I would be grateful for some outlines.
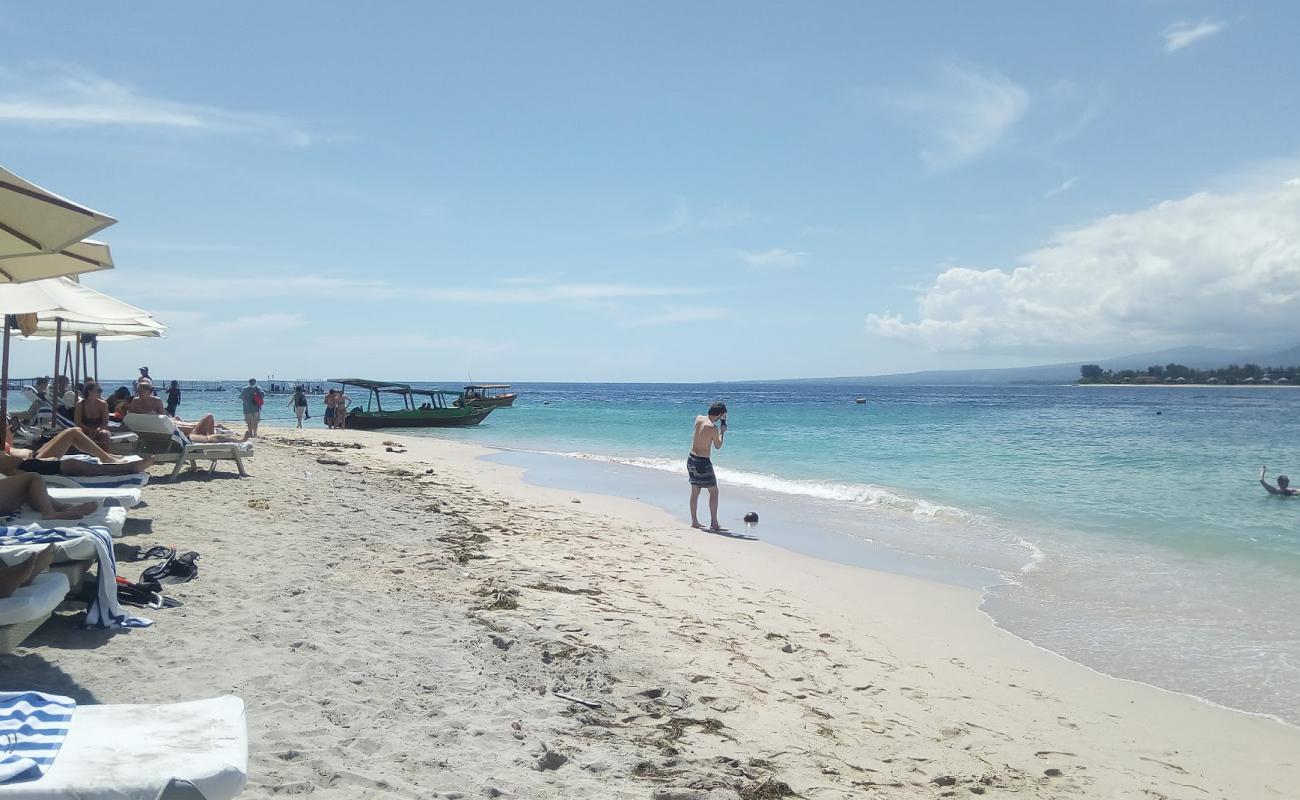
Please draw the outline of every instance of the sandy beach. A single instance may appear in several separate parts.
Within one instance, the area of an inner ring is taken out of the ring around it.
[[[78,629],[75,613],[56,617],[1,663],[6,687],[65,693],[84,703],[168,702],[232,693],[246,700],[250,738],[250,799],[305,792],[323,798],[391,797],[658,798],[888,797],[1300,798],[1300,730],[1088,670],[993,627],[973,591],[806,558],[763,543],[701,534],[661,510],[629,500],[528,485],[518,468],[482,461],[483,447],[389,434],[265,428],[247,480],[226,474],[150,484],[119,547],[120,573],[133,578],[150,562],[130,563],[134,552],[158,543],[201,552],[199,580],[173,588],[183,608],[153,611],[154,628],[112,634]]]

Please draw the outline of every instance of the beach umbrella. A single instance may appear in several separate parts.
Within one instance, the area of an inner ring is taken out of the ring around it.
[[[113,224],[115,219],[69,200],[32,183],[0,167],[0,260],[37,253],[56,253]]]
[[[18,284],[109,269],[115,267],[108,244],[92,240],[85,240],[74,243],[56,251],[29,254],[4,258],[0,258],[0,284]]]
[[[47,331],[52,323],[56,343],[53,375],[57,378],[59,371],[60,350],[65,321],[69,324],[148,325],[142,321],[152,319],[148,312],[78,283],[70,278],[62,277],[0,287],[0,314],[4,314],[3,353],[0,357],[0,388],[0,417],[7,418],[8,361],[11,329],[16,326],[16,315],[37,314],[37,331],[44,321]]]

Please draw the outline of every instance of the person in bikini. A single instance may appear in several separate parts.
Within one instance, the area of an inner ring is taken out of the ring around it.
[[[691,486],[690,500],[691,526],[697,529],[704,527],[699,523],[697,508],[701,489],[708,489],[711,523],[707,530],[711,532],[725,532],[718,519],[719,494],[716,478],[710,456],[713,449],[721,449],[724,442],[727,411],[725,404],[716,401],[709,409],[707,415],[697,416],[694,425],[693,441],[687,463],[688,480]]]
[[[81,430],[100,447],[105,449],[111,446],[111,433],[108,428],[110,413],[107,404],[102,397],[102,387],[93,381],[87,381],[83,388],[82,399],[77,404],[74,411],[74,421]]]

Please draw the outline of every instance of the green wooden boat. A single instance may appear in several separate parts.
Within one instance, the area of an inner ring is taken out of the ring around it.
[[[460,427],[477,425],[490,414],[493,408],[459,407],[453,405],[454,399],[460,397],[460,392],[415,388],[405,384],[351,378],[347,379],[329,379],[333,382],[365,390],[369,394],[363,410],[361,403],[355,404],[347,414],[346,427],[364,429],[439,427]],[[389,404],[386,409],[383,405],[385,399]]]

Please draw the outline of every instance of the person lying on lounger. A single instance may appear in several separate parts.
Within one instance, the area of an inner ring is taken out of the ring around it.
[[[50,499],[43,479],[40,475],[27,472],[19,472],[0,481],[0,514],[8,514],[21,510],[24,504],[29,505],[41,514],[42,519],[60,520],[65,519],[79,519],[95,511],[101,505],[96,501],[89,501],[78,503],[61,503]],[[13,457],[5,456],[8,460]]]
[[[26,448],[13,447],[13,431],[11,427],[6,434],[6,450],[13,455],[25,458],[59,459],[73,449],[96,458],[105,464],[116,464],[124,462],[124,458],[109,453],[101,448],[83,432],[78,429],[65,429],[34,451]]]
[[[108,476],[134,474],[145,471],[154,464],[154,457],[150,455],[135,461],[120,463],[98,463],[77,459],[62,460],[58,458],[23,457],[15,455],[0,453],[0,475],[11,476],[21,472],[42,475],[61,475],[71,478]]]

